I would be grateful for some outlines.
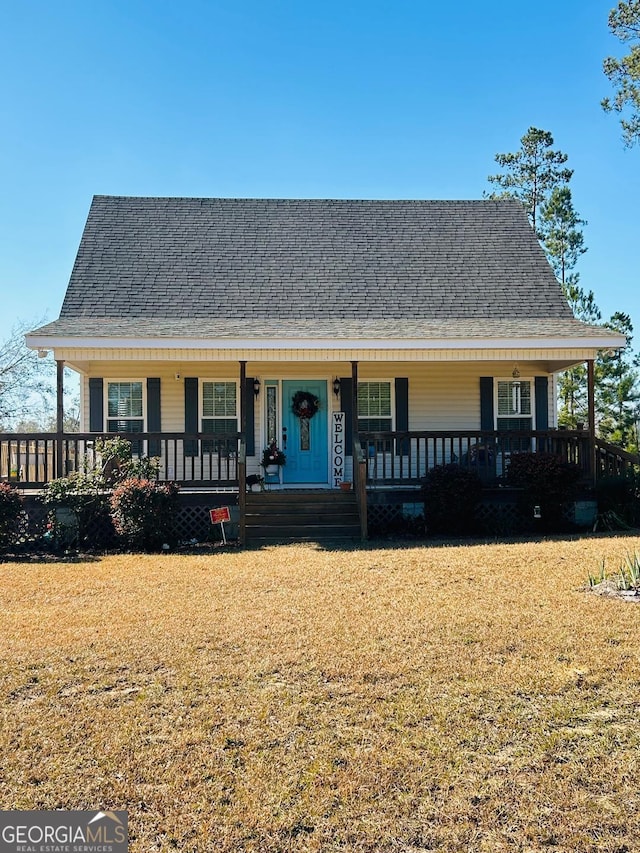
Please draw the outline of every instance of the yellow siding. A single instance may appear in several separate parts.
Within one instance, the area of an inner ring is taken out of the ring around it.
[[[478,429],[480,418],[479,377],[486,376],[509,378],[514,363],[496,362],[440,364],[390,363],[362,363],[357,367],[360,380],[392,380],[397,376],[409,377],[409,427],[413,430],[455,430]],[[226,362],[174,363],[134,362],[92,362],[90,371],[82,379],[82,398],[83,428],[89,429],[88,381],[91,376],[109,379],[143,379],[158,376],[161,380],[162,430],[168,432],[181,432],[184,428],[184,378],[191,375],[202,380],[219,379],[231,381],[239,379],[239,365]],[[337,407],[338,402],[332,391],[331,384],[335,376],[351,376],[351,365],[332,362],[313,364],[278,364],[252,363],[247,366],[247,377],[259,377],[262,383],[270,379],[325,378],[329,384],[328,398],[332,409]],[[518,363],[521,380],[547,374],[544,366],[539,363]],[[264,395],[260,395],[256,407],[256,447],[262,444],[260,406]],[[553,382],[549,382],[549,411],[553,412]]]
[[[415,431],[456,431],[477,430],[480,426],[480,376],[510,378],[515,362],[496,361],[443,363],[388,362],[366,362],[358,364],[358,375],[361,380],[392,380],[396,377],[407,377],[409,381],[409,429]],[[129,380],[159,377],[161,381],[161,404],[162,432],[184,432],[184,379],[189,376],[204,380],[216,379],[238,381],[240,373],[240,364],[227,362],[157,362],[148,361],[114,362],[106,361],[92,361],[82,379],[82,399],[83,429],[89,430],[88,383],[90,377]],[[261,450],[265,443],[264,426],[265,381],[301,378],[319,378],[327,380],[329,409],[337,410],[340,401],[332,392],[333,377],[351,377],[351,363],[328,361],[312,363],[280,363],[250,362],[246,369],[246,376],[260,378],[262,389],[256,403],[253,427],[255,439],[256,456],[247,459],[249,474],[262,472],[259,466]],[[521,380],[533,379],[534,375],[547,375],[546,363],[541,360],[537,362],[517,362]],[[177,463],[166,462],[168,476],[180,479],[185,475],[181,457]],[[555,383],[550,376],[549,397],[550,425],[555,426],[554,402]],[[196,460],[194,473],[196,480],[200,475],[200,460]],[[345,471],[345,479],[352,477],[350,458]],[[233,469],[236,460],[230,460]],[[228,473],[235,475],[235,468]]]

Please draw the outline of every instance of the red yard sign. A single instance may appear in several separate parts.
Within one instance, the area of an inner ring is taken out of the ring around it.
[[[229,507],[218,507],[220,508],[210,509],[210,515],[211,523],[216,524],[230,521],[230,512]]]

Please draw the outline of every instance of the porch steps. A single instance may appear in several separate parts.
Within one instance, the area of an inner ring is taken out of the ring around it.
[[[360,527],[355,493],[330,490],[306,491],[290,491],[282,490],[247,494],[246,511],[246,543],[250,546],[290,542],[318,541],[323,542],[333,541],[348,544],[360,541]]]

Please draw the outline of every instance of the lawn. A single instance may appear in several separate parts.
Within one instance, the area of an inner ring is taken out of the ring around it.
[[[474,851],[546,851],[631,853],[640,849],[640,606],[587,593],[583,586],[604,555],[611,566],[640,544],[638,538],[601,536],[582,539],[478,545],[440,545],[336,551],[301,545],[201,555],[113,556],[80,563],[0,564],[3,606],[0,616],[1,809],[128,809],[132,851]]]

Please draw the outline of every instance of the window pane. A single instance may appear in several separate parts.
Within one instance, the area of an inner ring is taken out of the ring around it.
[[[133,420],[123,419],[114,420],[110,419],[107,422],[107,431],[109,432],[138,433],[143,432],[143,421],[138,419]]]
[[[385,418],[359,418],[358,420],[359,430],[365,432],[387,432],[392,430],[391,419]]]
[[[497,418],[497,429],[500,431],[530,431],[532,428],[531,418],[523,417],[513,417],[509,418]]]
[[[220,435],[237,432],[237,423],[236,419],[203,419],[201,431],[207,434]]]
[[[108,385],[108,416],[124,418],[129,417],[143,417],[142,382],[115,382]]]
[[[277,406],[277,388],[274,386],[267,386],[266,428],[267,443],[276,440],[278,415]]]
[[[233,382],[203,382],[203,417],[235,417],[237,413],[236,406],[236,384]]]
[[[498,416],[525,415],[531,415],[531,383],[527,381],[498,381]]]
[[[300,432],[300,451],[306,451],[310,450],[310,418],[299,418]]]
[[[228,434],[235,434],[238,429],[237,419],[202,419],[201,432],[215,436],[222,436]],[[220,440],[209,441],[203,440],[202,445],[202,453],[212,453],[220,451],[227,452],[236,446],[235,441],[227,442],[225,440],[219,439]]]
[[[391,382],[363,382],[358,384],[358,413],[359,417],[374,417],[378,416],[387,417],[391,417]]]

